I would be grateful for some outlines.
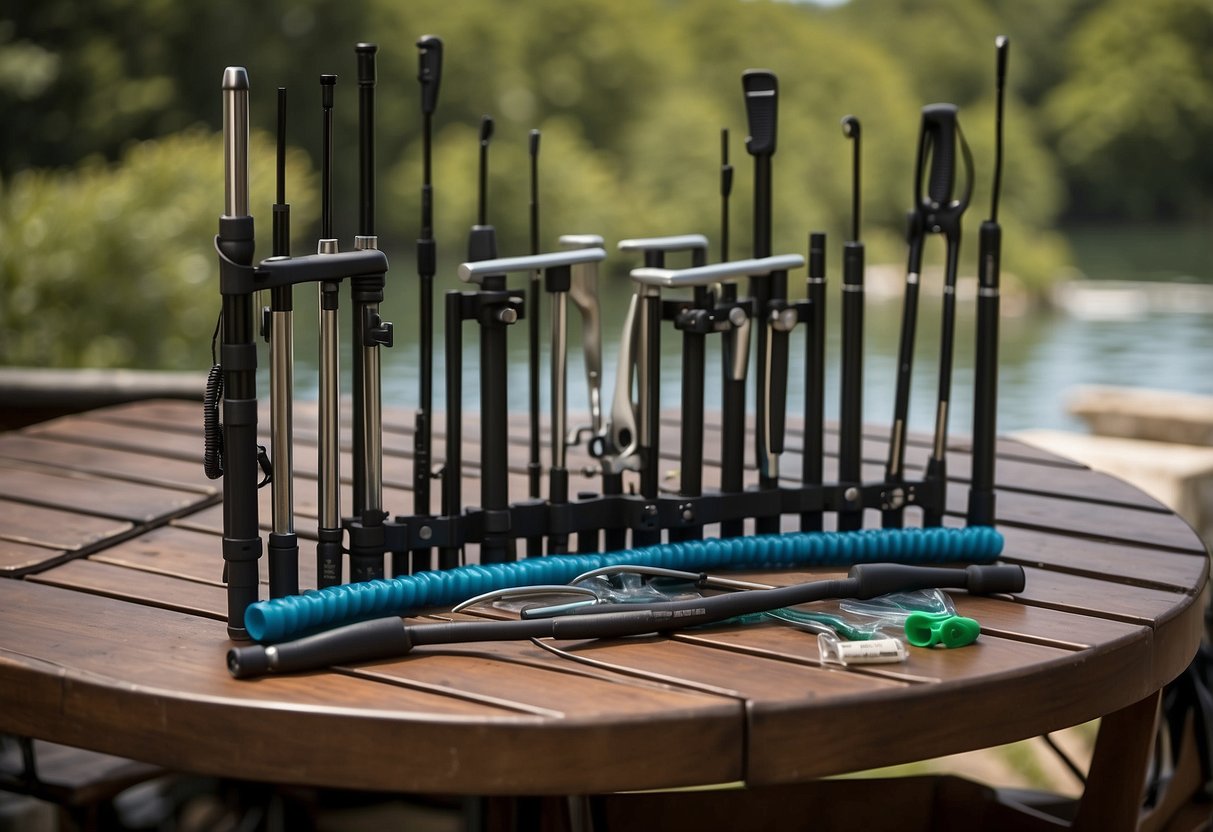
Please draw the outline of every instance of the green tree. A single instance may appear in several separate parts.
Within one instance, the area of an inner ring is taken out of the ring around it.
[[[1065,80],[1046,98],[1044,114],[1057,143],[1057,153],[1069,172],[1075,214],[1136,219],[1156,219],[1208,213],[1213,203],[1213,87],[1213,5],[1206,0],[1159,0],[1147,4],[1126,0],[1113,0],[1092,10],[1067,42],[1070,67]]]
[[[163,139],[132,144],[117,165],[93,156],[71,171],[26,170],[0,186],[0,364],[194,369],[207,366],[210,337],[219,309],[213,239],[223,204],[222,137],[198,129]],[[316,214],[315,188],[306,157],[296,151],[288,158],[288,170],[297,184],[292,200],[292,215],[309,222]],[[250,182],[253,206],[263,206],[266,219],[273,199],[273,167],[254,169]],[[250,152],[272,158],[273,142],[263,134],[254,134]],[[261,223],[263,241],[268,239],[268,222]],[[268,246],[263,243],[258,256],[268,256]]]

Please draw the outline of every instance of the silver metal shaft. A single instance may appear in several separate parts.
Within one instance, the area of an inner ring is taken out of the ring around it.
[[[362,347],[362,391],[363,401],[362,416],[363,420],[362,429],[365,456],[363,468],[364,472],[364,492],[365,508],[374,511],[382,510],[382,414],[381,391],[380,348],[378,344]],[[365,314],[368,320],[378,319],[379,304],[367,304]]]
[[[339,488],[340,484],[339,437],[339,332],[338,309],[324,309],[325,288],[322,284],[319,290],[321,300],[319,352],[318,478],[319,527],[323,529],[335,529],[340,527]],[[321,239],[318,246],[318,254],[337,253],[338,241],[334,239]]]
[[[271,445],[274,450],[274,476],[272,482],[272,499],[273,531],[278,534],[294,533],[293,514],[293,369],[293,311],[272,311],[271,316]]]
[[[231,217],[248,216],[248,160],[247,155],[249,136],[248,110],[249,82],[247,71],[242,67],[227,67],[224,73],[222,82],[224,117],[225,155],[225,215]]]

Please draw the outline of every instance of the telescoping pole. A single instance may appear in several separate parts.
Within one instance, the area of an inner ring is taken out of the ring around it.
[[[342,533],[339,501],[340,475],[339,444],[339,378],[338,311],[340,282],[326,281],[319,285],[320,343],[319,348],[318,489],[319,510],[317,556],[317,581],[320,588],[340,584],[342,575]],[[317,254],[334,254],[338,252],[338,241],[333,237],[332,214],[332,126],[333,92],[337,79],[335,75],[327,74],[320,77],[322,97],[322,212],[321,235],[317,249]]]
[[[862,428],[864,293],[864,246],[860,239],[860,195],[861,129],[859,120],[853,116],[846,116],[842,123],[843,134],[853,141],[852,192],[852,237],[844,244],[841,333],[842,341],[841,360],[838,477],[846,507],[838,512],[838,528],[843,531],[862,528],[864,507],[861,500],[862,470]]]
[[[997,409],[998,346],[1000,290],[1001,227],[998,222],[998,206],[1001,188],[1004,96],[1009,40],[1001,35],[996,41],[997,67],[996,154],[990,216],[980,227],[979,244],[979,278],[974,386],[972,470],[967,519],[970,525],[993,525],[995,518],[994,474]]]
[[[436,108],[441,77],[443,46],[441,38],[426,34],[415,43],[419,51],[419,74],[423,145],[423,180],[421,198],[421,230],[417,245],[417,266],[420,294],[419,323],[420,357],[419,380],[419,403],[415,418],[413,487],[414,491],[414,513],[420,517],[428,516],[431,510],[432,418],[433,337],[433,283],[436,272],[436,243],[433,236],[433,193],[431,164],[432,116]],[[433,562],[428,548],[411,552],[411,563],[406,563],[403,557],[393,557],[393,574],[398,575],[430,568]],[[445,469],[448,473],[452,470],[448,463]],[[457,466],[453,475],[459,477]]]
[[[271,446],[273,450],[272,507],[272,530],[268,540],[269,578],[271,598],[298,594],[298,539],[294,529],[293,500],[293,289],[288,285],[271,289],[270,331],[271,355]],[[286,89],[278,88],[277,162],[277,200],[273,207],[273,256],[284,257],[290,255],[290,207],[285,198],[285,151]]]
[[[354,323],[352,352],[356,357],[354,395],[355,413],[354,478],[360,500],[354,507],[355,530],[351,531],[350,556],[352,581],[363,581],[384,578],[384,519],[382,492],[382,421],[380,348],[393,345],[393,328],[391,323],[383,321],[379,313],[385,285],[385,275],[354,276],[350,281],[351,296],[354,303]],[[360,190],[359,233],[355,238],[355,250],[378,249],[374,226],[374,90],[376,79],[375,57],[377,45],[359,42],[355,47],[359,90],[359,150]]]
[[[262,548],[258,519],[257,484],[257,445],[256,348],[254,338],[252,293],[222,295],[223,430],[224,448],[223,495],[223,552],[228,603],[228,634],[231,639],[248,639],[244,624],[244,610],[259,599],[258,561]],[[227,67],[222,78],[225,154],[225,206],[216,243],[221,256],[234,264],[248,266],[253,262],[255,240],[253,219],[249,212],[248,185],[249,78],[244,67]]]

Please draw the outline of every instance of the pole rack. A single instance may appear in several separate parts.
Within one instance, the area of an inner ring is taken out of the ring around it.
[[[441,69],[442,41],[428,34],[419,41],[424,145],[421,232],[416,249],[421,291],[421,399],[416,418],[412,514],[395,514],[382,504],[383,454],[379,349],[393,345],[392,325],[379,317],[389,262],[375,235],[373,115],[376,46],[356,45],[360,107],[360,216],[354,250],[340,252],[332,230],[331,165],[325,163],[322,238],[317,254],[291,257],[283,175],[285,96],[279,96],[279,174],[273,257],[255,261],[254,221],[248,206],[248,74],[238,66],[224,72],[225,204],[215,241],[222,303],[219,354],[207,392],[207,474],[224,479],[223,553],[230,638],[245,640],[244,611],[258,600],[262,540],[258,521],[257,368],[252,309],[256,293],[270,291],[272,443],[278,465],[270,546],[273,596],[290,595],[298,583],[285,574],[297,557],[291,489],[292,288],[315,283],[333,313],[341,284],[350,287],[354,443],[353,509],[320,530],[320,587],[341,582],[341,557],[349,555],[351,582],[381,578],[389,554],[394,575],[462,565],[474,545],[483,564],[513,562],[524,539],[528,555],[584,554],[661,544],[776,532],[795,519],[802,531],[820,531],[832,513],[840,531],[863,530],[867,513],[879,513],[885,527],[900,527],[908,505],[921,511],[924,525],[940,525],[948,506],[945,457],[960,220],[972,190],[973,164],[952,104],[924,107],[917,162],[896,410],[888,464],[880,481],[862,480],[864,250],[859,236],[859,119],[845,117],[842,131],[852,142],[852,225],[841,256],[842,372],[838,469],[832,482],[824,476],[826,237],[809,234],[806,253],[772,254],[771,159],[775,151],[777,80],[768,70],[750,70],[742,77],[748,120],[747,152],[755,159],[754,251],[750,259],[728,260],[728,199],[733,189],[727,130],[721,131],[721,262],[708,263],[709,240],[700,234],[624,239],[616,250],[644,257],[629,273],[633,290],[618,352],[613,401],[605,407],[598,269],[608,255],[602,236],[582,233],[558,237],[559,250],[540,253],[535,191],[538,131],[531,132],[532,228],[529,256],[497,256],[495,231],[487,222],[487,153],[494,122],[481,119],[478,214],[458,277],[473,290],[448,292],[444,297],[445,457],[438,472],[432,446],[433,281],[436,271],[429,136]],[[967,519],[971,526],[993,526],[1000,230],[996,219],[1002,154],[1002,108],[1007,44],[999,39],[996,191],[981,236],[972,475]],[[941,234],[949,244],[936,428],[926,468],[909,477],[903,464],[921,249],[929,234]],[[527,318],[530,420],[525,499],[510,495],[507,351],[510,326]],[[479,332],[479,505],[465,505],[463,492],[463,332],[470,321]],[[680,334],[681,377],[677,488],[662,484],[661,345],[664,324]],[[785,443],[790,345],[804,332],[803,430],[799,471],[779,470]],[[709,336],[721,336],[719,482],[705,482],[706,356]],[[580,315],[590,424],[569,427],[567,386],[570,300]],[[540,307],[550,331],[548,458],[543,460],[538,409]],[[602,479],[600,490],[571,493],[568,450],[583,443]],[[332,74],[321,78],[327,158],[331,151]],[[804,300],[788,297],[788,274],[807,265]],[[667,268],[666,256],[689,252],[690,267]],[[747,417],[753,418],[752,465],[746,466]],[[441,506],[430,506],[430,480],[441,482]],[[745,390],[752,371],[756,388],[751,412]],[[510,275],[526,275],[526,286],[510,287]],[[957,161],[963,164],[964,188],[957,188]]]

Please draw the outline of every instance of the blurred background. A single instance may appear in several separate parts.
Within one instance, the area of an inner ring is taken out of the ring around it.
[[[441,290],[452,288],[476,208],[477,127],[483,113],[495,117],[487,207],[504,255],[528,252],[528,131],[540,129],[541,245],[551,249],[560,233],[599,233],[612,245],[621,238],[695,232],[720,240],[720,130],[728,127],[736,180],[732,202],[732,256],[749,255],[752,190],[740,78],[746,67],[768,67],[780,77],[779,147],[775,159],[775,250],[804,252],[811,229],[829,232],[832,313],[836,311],[841,243],[849,234],[851,146],[838,127],[842,115],[855,114],[863,125],[863,232],[870,268],[866,420],[888,420],[904,264],[903,223],[911,203],[919,108],[934,101],[955,102],[976,162],[976,185],[961,256],[962,276],[976,272],[976,228],[988,214],[993,160],[994,36],[1011,37],[1002,222],[1004,229],[1001,429],[1076,426],[1064,397],[1075,384],[1115,382],[1213,394],[1213,71],[1213,6],[1206,0],[938,0],[860,0],[823,4],[694,0],[530,0],[526,3],[365,0],[169,3],[158,0],[15,0],[0,17],[0,366],[206,370],[219,299],[212,239],[223,204],[220,77],[228,64],[248,67],[252,85],[252,203],[266,257],[273,199],[275,87],[287,86],[294,254],[312,253],[318,233],[319,74],[336,73],[336,233],[349,249],[356,226],[357,100],[353,44],[378,42],[378,234],[392,263],[384,315],[398,325],[397,348],[385,358],[385,397],[406,407],[416,400],[416,288],[413,243],[418,235],[421,174],[416,38],[427,32],[443,37],[447,52],[435,127],[434,184]],[[925,430],[933,419],[934,346],[942,241],[928,243],[923,312],[913,419]],[[614,253],[602,288],[609,369],[634,261]],[[314,392],[313,292],[296,292],[300,397]],[[961,307],[953,430],[967,432],[971,305]],[[525,336],[512,339],[518,408],[525,407]],[[676,397],[677,361],[671,357],[666,391]],[[962,283],[961,302],[973,299],[972,281]],[[827,413],[836,413],[833,374]]]

